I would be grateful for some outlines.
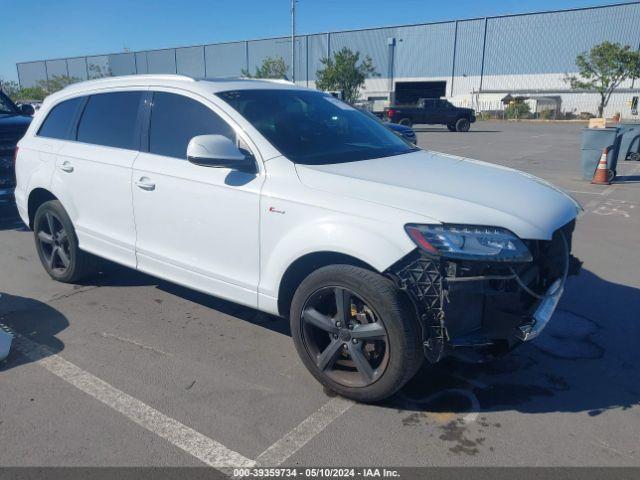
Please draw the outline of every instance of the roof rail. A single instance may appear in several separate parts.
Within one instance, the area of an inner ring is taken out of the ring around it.
[[[173,80],[194,81],[196,80],[192,77],[176,74],[132,74],[134,75],[111,76],[87,80],[70,84],[64,87],[65,88],[81,85],[107,83],[129,79],[166,80]]]
[[[245,80],[250,81],[261,81],[273,83],[286,84],[291,85],[295,85],[294,83],[286,79],[257,78],[253,77],[244,76],[240,75],[240,76],[213,77],[199,77],[194,80],[199,81],[213,81],[211,82],[220,81],[241,81]]]

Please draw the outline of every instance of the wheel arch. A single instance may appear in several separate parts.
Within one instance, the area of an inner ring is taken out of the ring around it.
[[[29,227],[33,230],[33,223],[35,215],[39,207],[44,203],[51,200],[59,200],[53,193],[46,189],[41,187],[39,187],[32,190],[29,195],[28,199],[27,208]]]
[[[289,265],[285,271],[280,282],[278,290],[278,311],[281,316],[288,317],[291,304],[296,289],[303,280],[314,271],[323,267],[336,264],[357,266],[380,274],[380,272],[363,260],[347,254],[331,251],[319,251],[306,254],[298,258]]]

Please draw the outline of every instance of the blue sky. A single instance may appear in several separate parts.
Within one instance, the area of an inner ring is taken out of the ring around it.
[[[91,54],[112,53],[125,49],[138,50],[287,35],[290,31],[289,0],[25,0],[1,2],[0,10],[3,20],[0,30],[0,79],[17,80],[15,62]],[[619,0],[459,0],[452,1],[433,0],[298,0],[297,29],[299,33],[308,33],[455,19],[619,3]]]

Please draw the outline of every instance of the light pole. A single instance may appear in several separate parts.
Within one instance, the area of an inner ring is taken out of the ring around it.
[[[291,0],[291,81],[295,82],[296,73],[295,62],[295,26],[296,4],[296,0]]]

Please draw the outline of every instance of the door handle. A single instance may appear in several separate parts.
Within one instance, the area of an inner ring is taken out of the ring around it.
[[[153,191],[155,188],[155,184],[149,181],[150,180],[146,177],[141,177],[137,182],[136,180],[135,185],[139,188],[148,191]]]
[[[58,168],[63,171],[69,173],[73,172],[74,171],[74,167],[67,161],[66,161]]]

